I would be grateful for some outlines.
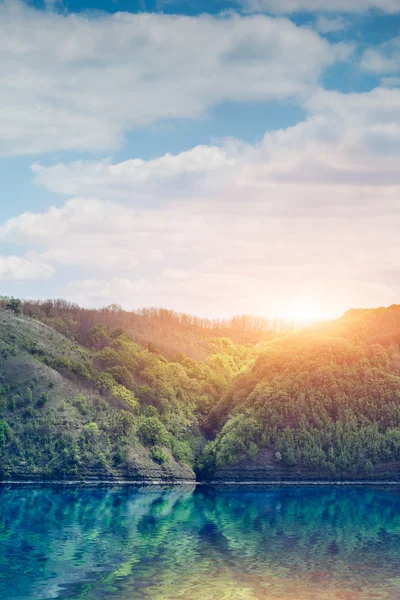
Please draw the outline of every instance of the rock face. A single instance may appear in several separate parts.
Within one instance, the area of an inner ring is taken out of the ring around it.
[[[124,470],[114,470],[110,473],[104,469],[94,469],[71,476],[66,475],[62,477],[57,478],[46,476],[41,473],[35,473],[23,467],[14,470],[3,477],[3,483],[10,482],[35,482],[39,483],[52,482],[74,482],[97,483],[105,482],[122,483],[135,483],[142,484],[163,483],[167,484],[192,483],[195,481],[195,475],[191,468],[185,465],[180,465],[176,462],[174,465],[162,466],[155,465],[151,466],[138,465]]]
[[[148,450],[139,445],[135,449],[130,449],[124,465],[118,468],[110,468],[101,465],[89,467],[83,466],[74,471],[62,473],[52,472],[45,468],[33,468],[24,461],[18,463],[7,469],[3,469],[0,463],[0,482],[52,482],[72,482],[99,483],[104,482],[149,484],[158,483],[173,484],[180,483],[195,482],[196,478],[194,473],[190,466],[177,462],[169,451],[168,460],[163,464],[159,464],[152,460]]]
[[[245,460],[233,465],[227,465],[216,472],[211,479],[211,483],[235,483],[292,482],[318,482],[329,481],[333,482],[350,481],[358,482],[363,481],[400,482],[400,463],[377,465],[372,473],[367,473],[363,475],[346,472],[338,473],[334,475],[328,471],[284,466],[275,459],[272,451],[260,451],[254,461]]]

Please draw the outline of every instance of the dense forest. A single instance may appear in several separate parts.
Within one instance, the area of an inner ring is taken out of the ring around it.
[[[341,319],[306,327],[294,323],[244,316],[226,320],[206,320],[157,308],[130,312],[115,305],[99,310],[84,309],[62,300],[40,302],[1,298],[0,309],[0,478],[82,478],[183,479],[270,479],[293,479],[400,478],[400,306],[368,310],[349,310]]]

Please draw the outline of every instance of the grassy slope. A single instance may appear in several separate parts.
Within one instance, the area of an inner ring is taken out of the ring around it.
[[[90,356],[86,350],[37,320],[15,315],[8,311],[0,310],[1,396],[0,402],[3,419],[10,427],[1,453],[0,472],[4,478],[28,478],[44,476],[50,478],[93,477],[170,478],[192,478],[191,468],[178,464],[166,449],[168,460],[161,466],[151,459],[149,451],[138,440],[133,427],[128,436],[121,435],[120,424],[121,407],[111,406],[94,388],[90,381],[68,369],[64,365],[78,365],[85,361],[90,363]],[[61,373],[43,362],[60,365]]]

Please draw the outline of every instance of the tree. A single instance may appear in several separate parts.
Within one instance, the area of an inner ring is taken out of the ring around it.
[[[168,461],[168,456],[164,449],[157,446],[155,446],[151,448],[151,456],[154,461],[160,464],[163,464]]]
[[[117,313],[121,313],[123,311],[122,307],[119,304],[113,303],[109,305],[108,305],[105,310],[115,314]]]
[[[11,434],[11,430],[8,424],[8,423],[3,420],[1,421],[0,422],[0,452],[3,450]]]
[[[168,445],[169,439],[168,433],[163,423],[155,416],[150,417],[146,417],[142,418],[139,427],[138,432],[139,436],[144,443],[148,445],[154,445],[158,444],[163,445]]]
[[[6,305],[6,309],[10,310],[15,313],[14,314],[18,315],[21,314],[21,300],[14,298],[10,298]]]

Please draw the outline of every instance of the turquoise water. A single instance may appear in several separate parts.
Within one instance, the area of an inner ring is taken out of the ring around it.
[[[195,600],[227,599],[288,600],[400,600],[400,489],[318,487],[246,488],[214,488],[185,486],[169,488],[135,488],[131,487],[95,488],[10,487],[0,489],[0,598],[10,600],[40,599],[127,600],[147,599],[156,600],[182,599]]]

